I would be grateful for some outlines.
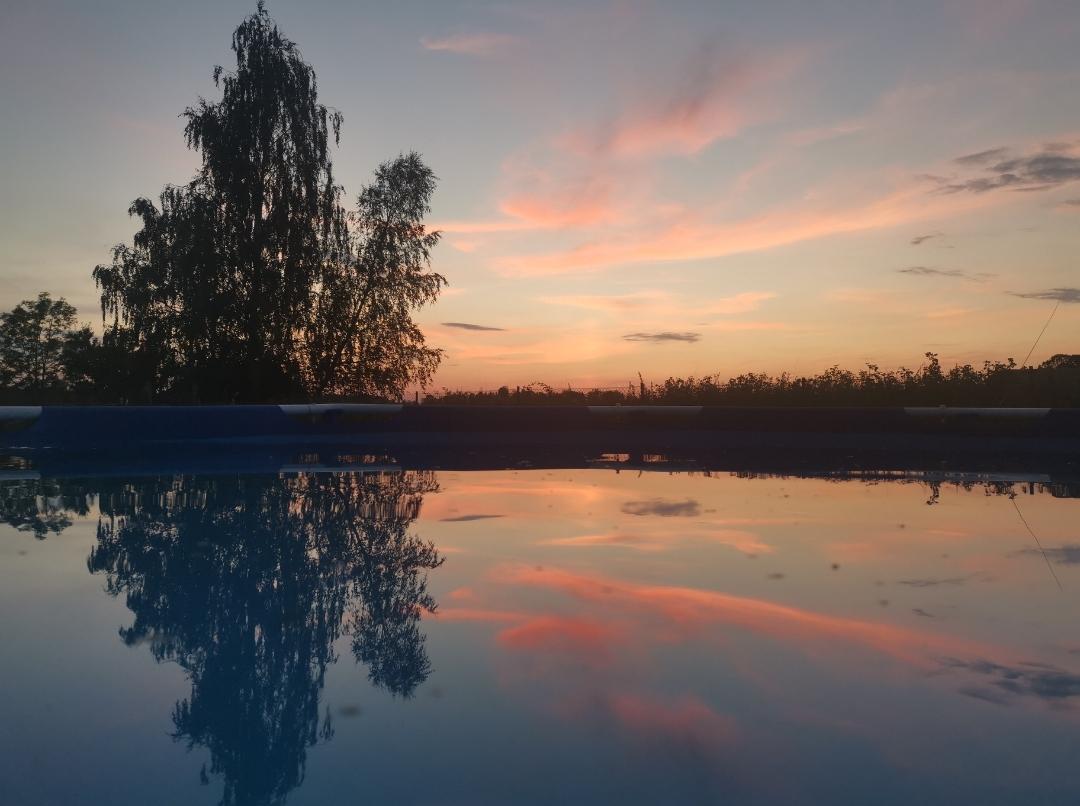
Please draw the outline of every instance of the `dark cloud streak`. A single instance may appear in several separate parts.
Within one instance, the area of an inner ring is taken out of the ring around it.
[[[961,688],[962,693],[1002,705],[1008,704],[1009,699],[1026,696],[1035,697],[1049,703],[1060,704],[1069,699],[1080,696],[1080,676],[1051,665],[1032,662],[1021,662],[1012,667],[981,659],[968,661],[945,657],[941,662],[945,668],[962,670],[989,678],[989,684],[994,687],[990,690],[970,687]]]
[[[1009,153],[1009,149],[1004,147],[998,147],[962,156],[953,160],[954,163],[966,166],[974,166],[983,165],[1003,158]]]
[[[954,278],[974,282],[982,282],[995,276],[994,274],[985,272],[971,273],[956,269],[941,269],[923,266],[911,266],[895,270],[899,273],[915,276],[942,277]]]
[[[1027,555],[1044,556],[1057,564],[1070,565],[1080,564],[1080,543],[1074,543],[1072,544],[1066,544],[1059,547],[1048,547],[1043,551],[1031,548],[1027,548],[1019,551],[1015,555]]]
[[[696,500],[690,499],[683,501],[676,501],[657,498],[643,501],[629,501],[624,504],[621,509],[624,514],[639,516],[650,515],[664,517],[697,517],[700,513],[700,505]]]
[[[1008,292],[1014,296],[1027,299],[1045,300],[1056,301],[1066,303],[1080,303],[1080,288],[1068,287],[1064,287],[1035,292]]]
[[[443,322],[441,326],[473,331],[496,332],[505,332],[504,328],[479,325],[477,324],[461,322]]]
[[[700,340],[701,334],[696,332],[680,332],[665,331],[653,333],[641,332],[628,334],[621,336],[624,340],[636,342],[650,342],[654,343],[677,342],[693,343]]]
[[[969,192],[979,194],[1002,189],[1030,192],[1049,190],[1080,179],[1080,156],[1074,155],[1075,144],[1052,144],[1033,154],[1000,159],[1008,153],[1005,149],[994,149],[958,158],[954,162],[965,167],[979,167],[986,175],[960,180],[930,177],[939,184],[938,192],[945,193]]]
[[[935,579],[937,578],[918,579],[898,580],[898,584],[919,588],[935,587],[941,585],[962,585],[972,577],[968,576],[958,577]]]

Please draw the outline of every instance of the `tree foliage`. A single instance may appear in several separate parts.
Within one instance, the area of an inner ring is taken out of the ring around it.
[[[91,363],[96,342],[90,327],[76,327],[77,310],[63,298],[54,299],[46,292],[41,292],[35,299],[23,301],[12,310],[0,315],[0,385],[6,394],[29,393],[41,399],[84,387],[93,371]]]
[[[441,351],[427,347],[422,332],[411,319],[411,310],[433,302],[446,282],[443,276],[429,271],[431,250],[439,241],[439,232],[428,232],[422,223],[435,188],[435,175],[414,152],[379,166],[372,184],[362,189],[351,222],[349,248],[344,260],[328,265],[317,295],[310,328],[306,331],[307,387],[317,396],[350,394],[400,396],[409,383],[427,385],[441,358]]]
[[[87,561],[90,572],[104,574],[107,593],[124,599],[134,619],[119,635],[130,646],[146,645],[157,661],[180,664],[192,688],[172,709],[173,738],[189,747],[206,747],[211,757],[203,778],[222,777],[222,806],[281,803],[304,780],[307,748],[333,737],[333,718],[319,706],[326,673],[335,660],[338,638],[351,639],[355,660],[366,666],[371,683],[394,696],[411,697],[432,671],[419,621],[438,606],[427,590],[427,573],[443,563],[434,545],[411,532],[424,495],[439,488],[431,471],[252,477],[167,477],[101,486],[97,541]]]
[[[200,101],[184,111],[186,145],[202,154],[202,168],[187,185],[165,187],[156,202],[139,197],[128,211],[142,223],[131,244],[115,247],[112,262],[93,269],[110,338],[137,356],[126,370],[137,378],[129,386],[148,390],[151,397],[205,401],[399,395],[409,382],[426,383],[439,360],[440,351],[429,349],[411,317],[412,309],[435,300],[444,279],[426,271],[438,234],[425,232],[422,222],[436,181],[416,153],[381,166],[373,185],[361,192],[358,211],[350,217],[341,205],[343,190],[335,181],[329,149],[338,141],[343,116],[318,102],[316,75],[293,42],[282,34],[261,3],[233,34],[234,72],[214,68],[214,84],[222,89],[219,102]]]

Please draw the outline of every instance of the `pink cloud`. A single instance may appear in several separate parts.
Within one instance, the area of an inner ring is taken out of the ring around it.
[[[861,646],[919,667],[932,666],[932,656],[965,657],[992,657],[999,654],[994,648],[960,638],[876,622],[825,614],[762,600],[694,588],[642,585],[607,577],[579,574],[557,568],[514,566],[496,570],[493,575],[501,582],[514,585],[527,585],[560,591],[576,599],[613,608],[620,612],[637,611],[659,616],[678,631],[695,631],[708,624],[722,624],[739,627],[811,648],[822,641],[841,641]]]
[[[581,535],[545,540],[544,544],[568,547],[621,547],[647,552],[658,552],[668,550],[677,544],[693,541],[715,543],[733,548],[744,553],[763,554],[772,553],[774,549],[763,542],[756,534],[743,530],[707,528],[693,531],[682,530],[674,531],[669,529],[639,531],[632,533],[617,532]]]
[[[479,56],[489,56],[504,52],[520,44],[520,38],[509,34],[488,32],[476,32],[450,35],[442,37],[425,37],[420,40],[421,45],[425,50],[449,52],[457,54]]]
[[[644,290],[623,295],[565,295],[542,297],[539,301],[550,304],[594,310],[614,312],[632,311],[638,317],[644,312],[650,315],[663,316],[676,316],[681,320],[717,315],[733,315],[757,310],[762,302],[777,298],[774,292],[753,291],[704,301],[681,298],[664,291],[654,290]]]
[[[440,607],[430,617],[441,621],[454,622],[478,622],[485,623],[516,622],[523,621],[529,618],[529,614],[518,611],[511,611],[477,607]]]
[[[523,231],[542,228],[536,224],[519,219],[507,218],[500,219],[448,220],[433,222],[430,229],[444,233],[469,235],[478,234],[492,234]]]
[[[668,86],[659,87],[604,124],[580,128],[563,136],[558,142],[567,150],[588,155],[637,158],[669,154],[692,155],[719,139],[733,136],[749,125],[760,121],[770,114],[761,100],[768,89],[791,76],[807,59],[807,52],[802,50],[776,54],[766,58],[733,56],[715,41],[701,46]]]
[[[599,175],[595,175],[569,181],[557,181],[550,177],[545,177],[524,193],[517,193],[500,202],[500,211],[512,218],[538,228],[561,228],[582,227],[610,222],[615,216],[612,200],[612,184],[609,178]]]
[[[732,717],[717,712],[696,696],[687,695],[670,702],[628,693],[610,695],[607,701],[610,712],[624,729],[647,741],[661,740],[668,744],[685,745],[712,755],[729,748],[738,738],[738,724]]]
[[[600,239],[563,251],[504,258],[498,268],[506,276],[538,276],[602,270],[613,266],[637,263],[708,259],[781,247],[800,242],[834,235],[894,227],[915,221],[968,211],[988,205],[991,194],[943,197],[927,194],[924,184],[918,183],[864,203],[821,210],[776,210],[732,222],[712,223],[695,216],[688,216],[664,229],[638,236],[623,234],[619,237]]]
[[[618,630],[612,625],[578,618],[545,615],[533,618],[517,626],[506,628],[497,635],[497,641],[505,647],[547,654],[555,653],[568,654],[591,667],[607,666],[611,660],[610,647],[619,640]]]

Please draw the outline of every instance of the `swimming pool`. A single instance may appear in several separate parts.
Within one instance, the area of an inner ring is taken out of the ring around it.
[[[1070,477],[996,471],[976,474],[721,469],[656,455],[607,455],[567,468],[412,462],[400,456],[325,452],[199,472],[189,455],[183,469],[8,459],[0,487],[0,669],[0,790],[9,804],[643,803],[1046,804],[1080,803],[1079,742],[1080,486]]]

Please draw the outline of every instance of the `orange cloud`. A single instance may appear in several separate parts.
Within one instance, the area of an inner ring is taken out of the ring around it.
[[[670,549],[673,544],[694,540],[716,543],[734,548],[744,553],[763,554],[771,553],[775,550],[753,533],[741,530],[706,528],[696,532],[687,532],[684,528],[677,531],[669,529],[632,533],[623,533],[619,532],[583,535],[545,540],[543,544],[572,547],[600,547],[609,546],[622,547],[647,552],[657,552]]]
[[[482,343],[472,343],[449,332],[440,337],[440,343],[456,361],[484,361],[494,365],[553,364],[585,362],[605,358],[633,351],[632,345],[619,339],[617,334],[590,328],[582,328],[551,335],[519,329],[511,333],[496,333]]]
[[[486,32],[456,34],[442,37],[425,37],[420,40],[421,45],[425,50],[449,52],[457,54],[479,56],[489,56],[504,52],[519,44],[520,38],[509,34]]]
[[[919,220],[971,210],[988,205],[987,196],[930,196],[922,184],[915,184],[864,204],[821,211],[775,211],[729,223],[712,224],[691,216],[662,230],[637,237],[629,235],[590,242],[562,252],[506,258],[497,269],[506,276],[535,276],[599,270],[618,265],[716,258],[742,253],[765,250],[833,235],[893,227]]]
[[[637,317],[642,310],[651,315],[672,316],[683,320],[714,315],[733,315],[757,310],[762,302],[777,298],[774,292],[745,292],[726,297],[716,297],[704,303],[678,297],[667,292],[646,290],[629,294],[612,296],[592,295],[566,295],[543,297],[538,300],[545,303],[586,309],[616,312],[632,310]]]
[[[855,644],[920,667],[931,665],[932,655],[955,657],[990,657],[998,653],[995,649],[964,639],[875,622],[829,615],[761,600],[692,588],[640,585],[610,578],[577,574],[555,568],[505,567],[495,572],[496,579],[507,584],[535,586],[560,591],[576,599],[619,609],[641,611],[660,617],[680,631],[718,623],[739,627],[784,640],[812,644],[817,641],[840,641]]]
[[[564,653],[569,654],[593,667],[604,666],[611,662],[609,647],[619,639],[618,631],[611,625],[582,619],[557,616],[537,616],[520,625],[502,630],[497,636],[497,641],[505,647],[545,653]]]

